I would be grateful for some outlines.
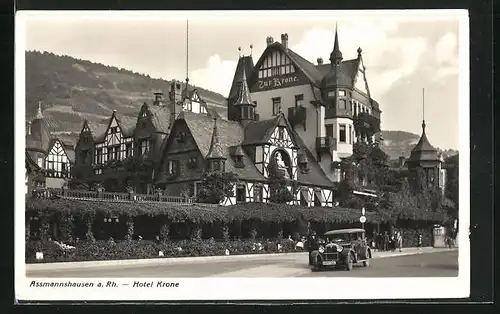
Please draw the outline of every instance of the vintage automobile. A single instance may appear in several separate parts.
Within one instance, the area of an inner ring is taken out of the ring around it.
[[[324,235],[324,239],[320,241],[317,250],[310,251],[310,262],[313,267],[312,270],[315,271],[325,268],[333,267],[338,269],[340,268],[344,268],[350,271],[353,267],[353,264],[362,262],[364,267],[368,267],[372,257],[372,253],[365,236],[365,229],[344,229],[328,231]]]

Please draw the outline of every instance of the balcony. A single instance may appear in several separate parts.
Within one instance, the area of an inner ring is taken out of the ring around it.
[[[333,151],[337,150],[337,139],[330,136],[325,136],[327,137],[317,137],[316,140],[316,150],[318,154],[326,153],[330,153]]]
[[[139,194],[133,193],[94,191],[78,190],[64,189],[38,188],[31,191],[31,198],[44,199],[54,199],[59,198],[81,200],[103,201],[116,202],[153,202],[166,203],[189,204],[193,203],[195,199],[178,196],[172,196],[162,195],[161,193],[147,194]]]

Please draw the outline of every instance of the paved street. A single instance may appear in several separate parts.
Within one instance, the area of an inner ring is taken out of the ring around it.
[[[225,259],[179,263],[162,263],[156,262],[151,264],[83,267],[40,269],[33,267],[39,265],[27,265],[27,277],[90,277],[94,278],[99,277],[115,278],[160,277],[183,278],[194,277],[320,277],[429,277],[435,276],[449,277],[458,275],[458,250],[442,250],[430,248],[419,253],[414,249],[408,249],[402,252],[375,252],[371,264],[368,268],[357,266],[350,272],[344,270],[312,272],[307,264],[307,254],[292,254],[268,257],[254,256],[247,258]],[[410,255],[396,256],[400,254],[412,254]]]

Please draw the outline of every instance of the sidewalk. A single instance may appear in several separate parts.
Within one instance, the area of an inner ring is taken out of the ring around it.
[[[241,255],[217,256],[193,257],[165,258],[144,259],[126,260],[96,261],[74,262],[49,263],[31,264],[26,264],[26,270],[32,271],[43,270],[48,270],[86,268],[112,267],[121,266],[141,266],[139,265],[149,266],[171,264],[186,264],[212,262],[221,261],[219,262],[230,261],[242,261],[250,259],[269,259],[292,258],[303,258],[307,261],[307,252],[292,253],[257,254]],[[383,251],[385,252],[372,251],[373,258],[383,258],[419,254],[432,253],[457,250],[458,249],[424,247],[420,251],[416,248],[404,248],[402,252],[396,251]]]

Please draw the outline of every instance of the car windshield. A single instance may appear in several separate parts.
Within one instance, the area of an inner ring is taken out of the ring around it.
[[[334,242],[332,243],[339,242],[343,242],[357,240],[362,239],[362,235],[358,233],[342,233],[344,234],[340,234],[330,235],[328,237],[328,242]]]

